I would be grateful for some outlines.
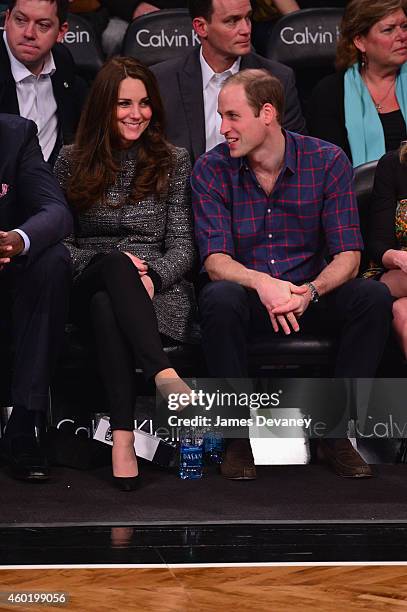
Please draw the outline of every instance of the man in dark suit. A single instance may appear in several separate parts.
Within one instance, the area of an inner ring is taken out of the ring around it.
[[[6,14],[5,31],[0,39],[0,112],[18,114],[32,120],[37,124],[39,141],[45,159],[53,165],[61,145],[72,143],[88,87],[75,73],[75,67],[70,51],[60,44],[68,28],[67,15],[68,0],[11,0]]]
[[[185,147],[194,161],[203,153],[209,150],[224,140],[219,134],[220,122],[217,113],[217,97],[221,84],[228,76],[246,68],[265,68],[281,81],[285,89],[286,103],[283,125],[288,130],[301,133],[305,133],[305,124],[298,99],[293,71],[289,68],[277,62],[269,60],[251,52],[250,36],[251,32],[251,9],[250,0],[189,0],[189,8],[194,28],[201,41],[201,49],[195,49],[186,56],[154,65],[152,69],[158,80],[167,118],[167,137],[173,144]]]
[[[43,480],[48,478],[48,468],[41,444],[41,436],[48,404],[49,384],[52,369],[55,364],[63,336],[68,300],[71,272],[69,253],[60,241],[72,232],[72,218],[63,195],[49,165],[44,161],[38,142],[35,123],[14,115],[0,114],[0,279],[2,336],[6,331],[13,348],[11,362],[11,399],[13,410],[1,446],[1,453],[11,468],[13,476],[27,480]],[[1,340],[2,349],[10,344]],[[2,384],[6,373],[2,367]]]

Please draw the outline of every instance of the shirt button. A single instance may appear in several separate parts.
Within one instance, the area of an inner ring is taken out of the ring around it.
[[[275,262],[274,258],[273,260],[272,258],[271,263],[274,264]]]
[[[267,209],[267,213],[271,213],[271,209]]]
[[[269,238],[271,239],[272,238],[272,234],[269,234],[268,237]]]

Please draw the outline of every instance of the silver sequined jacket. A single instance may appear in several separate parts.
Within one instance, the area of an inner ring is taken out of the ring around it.
[[[160,332],[176,340],[184,342],[198,342],[193,285],[182,277],[193,268],[196,254],[194,243],[189,179],[191,170],[189,156],[185,149],[172,147],[173,162],[167,192],[157,196],[152,196],[132,204],[120,205],[129,193],[136,166],[137,149],[134,147],[123,155],[115,184],[105,194],[106,202],[97,204],[78,215],[75,233],[64,242],[70,251],[74,266],[74,275],[79,275],[94,255],[114,250],[127,251],[148,262],[149,267],[161,277],[162,286],[153,299]],[[62,147],[54,170],[61,185],[64,190],[71,172],[73,145]]]

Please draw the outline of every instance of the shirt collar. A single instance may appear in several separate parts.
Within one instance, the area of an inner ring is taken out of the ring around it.
[[[297,166],[297,149],[295,139],[291,133],[282,128],[282,132],[285,138],[286,144],[283,164],[281,174],[284,174],[287,169],[293,174],[296,172]],[[246,156],[240,158],[239,163],[239,171],[244,170],[248,170],[250,166],[249,162]]]
[[[3,38],[9,58],[10,62],[11,71],[14,79],[17,84],[22,81],[26,78],[30,76],[36,76],[23,64],[14,56],[10,48],[7,40],[6,31],[3,31]],[[51,76],[56,72],[56,68],[52,52],[50,52],[46,58],[40,75]]]
[[[284,170],[287,169],[293,174],[297,171],[297,144],[292,134],[286,130],[282,129],[282,131],[286,141],[285,155],[284,162]]]
[[[212,78],[215,73],[206,61],[203,55],[202,48],[201,46],[200,53],[200,61],[202,74],[202,78],[203,90],[205,90]],[[230,68],[220,74],[235,74],[239,71],[240,67],[241,57],[238,57]]]

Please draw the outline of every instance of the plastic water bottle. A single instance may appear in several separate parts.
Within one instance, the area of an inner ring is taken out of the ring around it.
[[[208,463],[221,464],[223,460],[224,450],[224,441],[223,437],[221,433],[217,431],[210,431],[205,433],[204,438],[204,450],[205,458]]]
[[[180,451],[179,475],[181,479],[198,479],[202,477],[203,469],[203,433],[195,429],[189,429],[181,431]]]

